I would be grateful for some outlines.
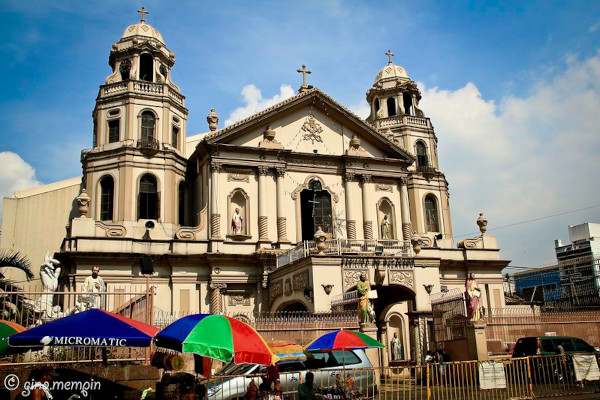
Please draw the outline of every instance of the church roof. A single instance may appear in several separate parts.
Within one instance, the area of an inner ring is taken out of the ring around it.
[[[208,143],[214,143],[223,141],[234,136],[246,128],[262,122],[279,112],[294,108],[305,103],[314,103],[318,99],[327,105],[329,112],[336,111],[344,117],[347,122],[359,131],[373,139],[393,154],[402,158],[414,161],[415,157],[410,153],[400,147],[384,135],[380,133],[370,124],[366,122],[318,88],[311,88],[295,95],[253,115],[212,133],[207,134],[204,139]]]
[[[143,36],[156,39],[164,44],[163,38],[160,32],[152,26],[144,22],[141,22],[134,24],[127,27],[124,32],[121,39],[124,39],[135,36]]]

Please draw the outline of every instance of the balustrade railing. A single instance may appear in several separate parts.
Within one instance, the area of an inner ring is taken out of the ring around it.
[[[379,128],[385,128],[390,126],[399,125],[410,125],[420,127],[431,127],[430,123],[428,118],[406,115],[400,116],[393,116],[380,119],[377,122]]]
[[[302,242],[293,248],[277,256],[277,268],[290,264],[298,260],[315,254],[336,255],[390,255],[406,257],[412,256],[412,247],[406,242],[394,239],[381,239],[363,240],[338,238],[336,239],[330,239],[325,241],[325,249],[321,251],[317,249],[315,241],[311,240]]]
[[[162,83],[158,83],[130,80],[121,82],[113,83],[101,86],[100,96],[106,96],[128,91],[140,93],[147,93],[161,95],[167,95],[178,103],[183,105],[185,97],[179,93],[169,85]]]

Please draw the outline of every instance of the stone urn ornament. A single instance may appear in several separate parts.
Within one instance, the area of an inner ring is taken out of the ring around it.
[[[211,109],[209,114],[207,116],[207,123],[208,121],[210,131],[212,132],[216,131],[218,124],[219,119],[219,115],[215,112],[215,109]]]
[[[487,227],[488,221],[486,217],[485,217],[483,213],[480,213],[478,218],[477,220],[477,224],[479,227],[480,231],[482,235],[487,231]]]
[[[350,141],[350,146],[356,150],[358,150],[360,147],[361,142],[360,139],[357,134],[354,134],[351,140]]]
[[[315,244],[318,251],[318,254],[323,254],[324,250],[328,249],[327,248],[326,241],[327,237],[325,233],[320,226],[319,228],[318,226],[318,230],[315,232],[314,237]]]
[[[78,210],[80,214],[80,217],[85,218],[86,218],[89,211],[89,205],[91,201],[91,199],[87,193],[85,188],[83,188],[80,193],[77,197],[76,199],[78,203]]]
[[[271,129],[268,125],[263,135],[265,140],[272,142],[274,139],[276,134],[275,130]]]
[[[413,247],[415,254],[419,254],[421,250],[422,242],[423,242],[422,238],[416,235],[413,235],[411,239],[411,243]]]

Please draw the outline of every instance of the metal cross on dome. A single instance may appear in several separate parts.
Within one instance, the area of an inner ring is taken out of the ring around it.
[[[139,22],[145,23],[145,15],[150,13],[144,9],[143,5],[140,10],[137,10],[137,12],[141,14],[141,21]]]
[[[392,51],[388,49],[388,51],[384,54],[388,56],[389,60],[388,59],[388,64],[392,64],[392,57],[395,55],[391,52]]]

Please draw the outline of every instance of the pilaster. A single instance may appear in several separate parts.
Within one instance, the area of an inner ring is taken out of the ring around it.
[[[362,176],[362,190],[363,222],[364,240],[373,240],[373,225],[372,206],[371,198],[372,180],[372,176],[366,174]]]

